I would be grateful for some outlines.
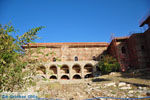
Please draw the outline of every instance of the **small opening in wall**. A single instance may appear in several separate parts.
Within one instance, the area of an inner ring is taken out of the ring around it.
[[[76,64],[72,67],[72,68],[75,73],[80,73],[81,72],[81,68],[80,65]]]
[[[78,61],[78,57],[76,55],[74,59],[76,61]]]
[[[75,75],[74,74],[73,79],[81,79],[81,76],[79,75]]]
[[[93,67],[92,64],[86,64],[84,67],[84,72],[89,73],[91,73],[93,71]]]
[[[95,61],[96,61],[96,57],[94,56],[91,58]]]
[[[56,76],[52,76],[51,75],[50,79],[54,80],[58,78]]]
[[[50,66],[50,69],[53,74],[57,74],[57,67],[55,65],[51,65],[53,66]]]
[[[126,52],[126,51],[125,47],[122,47],[121,50],[124,55]]]
[[[102,54],[100,57],[100,60],[103,60],[104,56]]]
[[[144,45],[141,45],[141,49],[144,50],[145,49]]]
[[[66,65],[64,65],[60,68],[61,72],[61,73],[65,73],[68,74],[69,72],[69,67]]]
[[[60,78],[64,80],[69,80],[69,77],[66,75],[64,75]]]
[[[54,56],[53,61],[54,62],[56,62],[56,58]]]
[[[38,74],[46,74],[46,70],[45,66],[41,65],[43,66],[38,66],[37,70],[36,68]]]

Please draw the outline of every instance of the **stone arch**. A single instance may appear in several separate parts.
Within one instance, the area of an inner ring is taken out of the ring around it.
[[[54,75],[52,75],[52,77],[51,75],[49,79],[56,80],[58,78]]]
[[[46,79],[46,77],[44,76],[40,76],[44,79]]]
[[[66,65],[62,65],[62,67],[60,69],[61,73],[66,74],[70,73],[69,72],[69,66],[65,64]]]
[[[87,74],[83,77],[86,78],[92,78],[94,76],[91,74]]]
[[[38,80],[42,79],[46,79],[45,75],[36,75],[36,77]]]
[[[73,79],[81,79],[81,76],[77,74],[73,76]]]
[[[49,69],[50,69],[50,70],[53,74],[57,74],[57,66],[55,65],[51,65]]]
[[[74,70],[71,70],[75,73],[81,73],[81,66],[78,64],[74,64],[72,68]]]
[[[38,66],[36,70],[38,74],[46,74],[46,67],[43,65],[39,66]]]
[[[61,79],[65,80],[69,80],[69,77],[67,75],[63,75],[62,77],[61,75]]]
[[[93,71],[93,65],[89,63],[85,65],[84,68],[84,72],[89,73]]]

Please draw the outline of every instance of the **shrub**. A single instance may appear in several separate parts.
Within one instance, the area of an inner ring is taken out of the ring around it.
[[[1,25],[0,23],[0,92],[6,91],[10,91],[12,92],[16,90],[20,89],[24,87],[27,80],[28,74],[31,74],[27,71],[22,71],[24,70],[26,66],[29,62],[23,60],[23,58],[25,50],[24,50],[20,47],[23,45],[29,44],[27,43],[33,42],[34,39],[38,38],[37,36],[37,32],[43,28],[42,26],[40,27],[34,28],[32,29],[20,36],[19,35],[15,36],[16,32],[13,26],[8,24],[9,25]]]
[[[120,67],[120,65],[117,61],[116,59],[111,56],[107,55],[103,56],[103,59],[100,60],[98,64],[99,67],[102,73],[103,74],[107,74],[111,72],[114,72],[119,71]]]

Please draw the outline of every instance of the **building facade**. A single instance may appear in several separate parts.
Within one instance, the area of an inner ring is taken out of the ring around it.
[[[102,42],[98,42],[92,43],[94,42],[76,43],[30,43],[22,47],[25,49],[27,53],[30,50],[35,51],[37,51],[27,56],[34,60],[36,55],[36,60],[42,59],[40,60],[42,61],[37,71],[37,72],[47,78],[52,79],[59,79],[57,80],[64,79],[71,79],[69,80],[76,79],[82,79],[92,77],[98,75],[100,70],[97,68],[97,64],[103,56],[102,55],[106,54],[110,54],[111,55],[117,59],[121,66],[121,71],[125,71],[132,68],[134,69],[141,68],[150,68],[150,15],[146,20],[141,23],[140,27],[144,26],[146,24],[148,25],[148,29],[143,33],[135,33],[128,37],[121,37],[113,38],[111,42],[111,43]]]
[[[100,73],[97,67],[98,60],[99,61],[102,57],[102,55],[106,53],[107,48],[109,44],[110,43],[100,42],[94,42],[96,43],[88,42],[84,43],[30,43],[27,45],[22,47],[27,51],[25,52],[34,52],[32,53],[33,54],[29,53],[28,57],[31,57],[31,59],[36,59],[37,61],[41,60],[42,61],[39,65],[38,69],[37,70],[38,74],[41,74],[43,77],[51,79],[59,79],[57,80],[64,79],[71,79],[69,80],[76,79],[82,79],[92,77],[97,75]]]
[[[148,25],[148,29],[143,33],[135,33],[128,37],[124,37],[114,38],[111,42],[108,48],[109,54],[110,54],[114,57],[117,58],[117,59],[121,65],[121,67],[122,71],[126,71],[125,70],[133,68],[133,69],[142,68],[150,68],[150,16],[148,16],[146,20],[141,23],[140,27],[144,26],[146,24]]]

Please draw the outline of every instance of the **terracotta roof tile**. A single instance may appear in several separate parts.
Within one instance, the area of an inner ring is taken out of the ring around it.
[[[109,44],[110,43],[102,42],[68,42],[64,43],[31,43],[27,44],[31,47],[35,47],[34,46],[38,47],[45,46],[60,46],[64,45],[75,46],[79,46],[90,45],[94,45],[92,46],[97,45],[108,46]],[[26,46],[28,45],[25,45],[21,47],[25,48],[28,47]]]

